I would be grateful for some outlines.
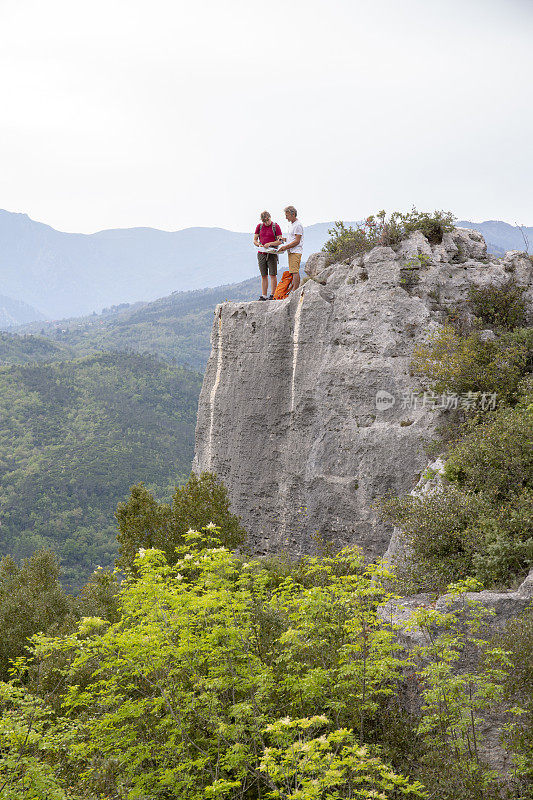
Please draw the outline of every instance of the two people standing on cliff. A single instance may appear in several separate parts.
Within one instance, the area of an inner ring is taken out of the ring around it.
[[[303,227],[297,218],[297,209],[293,206],[287,206],[284,210],[286,219],[291,224],[287,237],[282,237],[280,226],[273,222],[269,213],[265,211],[261,213],[261,222],[256,226],[253,243],[259,248],[258,255],[258,261],[262,283],[262,293],[259,300],[272,299],[277,285],[277,274],[278,256],[280,252],[288,251],[289,271],[293,277],[292,291],[296,290],[300,284],[299,270],[303,251]],[[268,281],[270,274],[271,292],[267,299]]]

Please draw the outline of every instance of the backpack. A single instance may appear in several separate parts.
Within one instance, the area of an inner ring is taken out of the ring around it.
[[[273,296],[275,300],[276,299],[283,299],[287,297],[290,293],[293,281],[293,275],[288,271],[284,271],[281,279],[277,286]]]

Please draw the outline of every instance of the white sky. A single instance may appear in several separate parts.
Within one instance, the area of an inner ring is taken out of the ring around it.
[[[452,209],[460,218],[505,220],[533,226],[533,136],[532,69],[533,0],[273,0],[261,3],[245,0],[99,0],[0,0],[0,208],[23,212],[63,230],[90,232],[104,228],[142,225],[174,230],[193,225],[221,226],[235,230],[251,229],[264,207],[281,220],[283,206],[294,203],[304,224],[341,218],[356,219],[383,208]]]

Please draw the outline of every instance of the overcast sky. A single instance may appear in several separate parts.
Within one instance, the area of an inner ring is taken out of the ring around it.
[[[0,208],[27,213],[62,230],[88,232],[111,227],[151,226],[171,230],[197,225],[219,226],[235,230],[250,230],[264,207],[282,221],[284,205],[296,204],[303,224],[336,219],[358,219],[380,209],[443,208],[472,220],[497,219],[533,225],[533,133],[532,70],[533,0],[274,0],[262,2],[243,0],[0,0]]]

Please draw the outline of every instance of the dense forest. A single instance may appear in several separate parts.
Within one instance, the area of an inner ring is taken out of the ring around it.
[[[1,553],[24,558],[40,547],[51,547],[60,555],[67,585],[77,586],[97,565],[110,566],[116,554],[114,511],[118,502],[126,496],[130,486],[143,479],[162,497],[169,497],[174,485],[186,479],[192,461],[197,400],[202,378],[198,373],[163,363],[152,357],[123,353],[102,353],[77,360],[0,368],[0,513]]]
[[[153,302],[113,307],[105,310],[101,314],[49,323],[35,323],[18,328],[27,343],[32,337],[37,342],[52,340],[58,348],[53,358],[61,358],[64,352],[74,352],[80,356],[100,351],[131,351],[155,355],[171,363],[176,363],[203,371],[210,351],[210,334],[215,306],[227,300],[249,300],[257,297],[259,282],[255,278],[241,283],[188,292],[177,292]],[[11,356],[8,347],[0,341],[0,363]]]

